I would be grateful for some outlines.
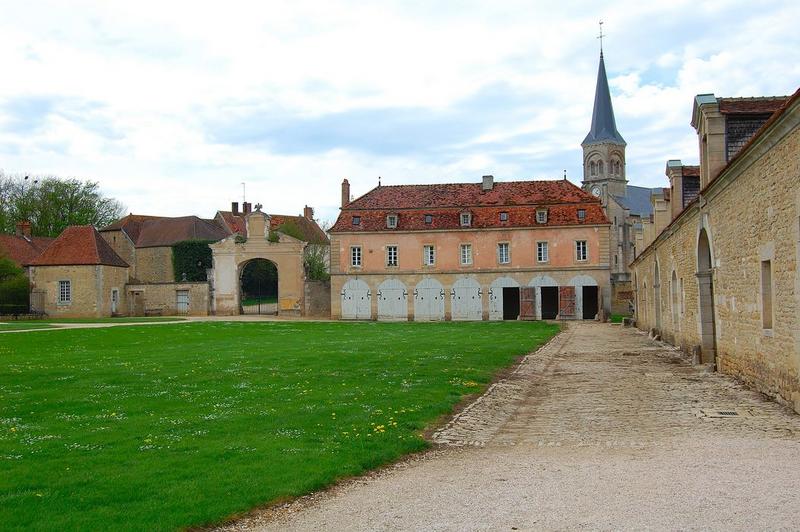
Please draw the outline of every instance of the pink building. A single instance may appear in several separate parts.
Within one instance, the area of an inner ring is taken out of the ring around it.
[[[543,181],[494,182],[493,176],[484,176],[481,183],[379,186],[351,202],[348,180],[342,183],[342,210],[331,232],[332,317],[346,319],[413,320],[587,319],[602,316],[609,300],[609,222],[598,199],[565,180]]]

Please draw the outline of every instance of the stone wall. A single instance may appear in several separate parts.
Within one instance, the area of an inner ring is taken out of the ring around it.
[[[130,284],[125,287],[129,304],[129,314],[134,315],[157,314],[166,315],[183,315],[204,316],[209,314],[211,305],[209,283],[205,282],[173,282],[171,283],[156,283]],[[177,291],[189,291],[189,303],[187,312],[179,312],[177,306]]]
[[[305,281],[305,296],[304,303],[305,307],[304,316],[311,317],[330,318],[331,314],[331,285],[330,281]]]
[[[706,232],[710,241],[712,298],[706,298],[712,304],[714,353],[718,370],[736,377],[758,390],[800,410],[800,272],[800,156],[800,107],[796,102],[730,164],[633,264],[637,297],[637,325],[642,329],[658,328],[667,340],[688,350],[703,344],[702,282],[710,277],[703,275],[698,255],[701,230]],[[772,327],[765,329],[762,291],[762,261],[771,260]],[[655,278],[657,263],[659,276]]]
[[[119,300],[117,306],[117,314],[125,315],[126,311],[125,286],[128,280],[128,268],[98,265],[78,265],[76,266],[42,266],[30,267],[30,276],[33,289],[44,291],[44,312],[51,317],[107,317],[112,315],[112,290],[116,289],[119,293]],[[59,303],[59,284],[61,280],[70,281],[71,291],[71,301],[67,303]]]
[[[149,248],[137,248],[135,252],[136,261],[135,278],[139,283],[169,283],[175,281],[172,259],[172,247],[151,247]]]

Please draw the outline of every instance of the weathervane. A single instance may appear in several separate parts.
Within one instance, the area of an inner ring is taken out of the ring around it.
[[[599,27],[600,29],[599,34],[597,38],[598,39],[600,40],[600,52],[602,56],[603,50],[603,41],[602,41],[604,36],[603,31],[603,22],[601,19],[599,22]]]

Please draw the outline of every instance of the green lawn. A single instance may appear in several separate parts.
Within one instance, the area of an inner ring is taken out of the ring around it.
[[[411,323],[189,322],[157,327],[122,327],[1,335],[0,340],[0,523],[2,528],[48,529],[163,530],[213,523],[271,501],[302,494],[427,447],[420,434],[465,395],[480,392],[496,372],[556,333],[559,326],[540,322]]]
[[[269,297],[253,298],[249,298],[242,300],[242,306],[253,306],[259,304],[277,304],[277,296],[271,296]]]
[[[612,314],[610,318],[610,322],[613,323],[622,323],[623,319],[623,318],[627,317],[626,315]]]
[[[8,331],[25,330],[40,329],[51,328],[52,326],[46,323],[43,323],[39,321],[19,320],[20,321],[4,322],[0,322],[0,331]]]
[[[186,318],[178,316],[165,316],[161,317],[118,317],[96,318],[47,318],[40,320],[33,320],[34,323],[51,323],[55,324],[64,323],[78,323],[82,324],[107,323],[143,323],[167,321],[185,321]]]

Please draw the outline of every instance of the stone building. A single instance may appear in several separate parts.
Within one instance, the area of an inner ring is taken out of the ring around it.
[[[98,317],[114,315],[126,307],[126,288],[129,278],[129,265],[119,257],[92,226],[70,226],[37,257],[30,262],[28,270],[33,289],[41,294],[42,311],[51,317]]]
[[[351,202],[348,180],[342,183],[342,210],[331,232],[331,312],[333,318],[395,320],[481,320],[562,318],[567,319],[592,319],[603,314],[609,298],[608,222],[599,200],[566,180],[546,181],[494,182],[493,176],[484,176],[481,183],[379,186]]]
[[[643,247],[644,235],[653,222],[652,218],[654,213],[651,201],[652,194],[661,190],[629,185],[626,173],[626,142],[617,129],[602,51],[600,57],[591,126],[589,132],[581,144],[583,151],[583,188],[601,200],[605,213],[612,224],[608,244],[610,262],[611,312],[618,314],[629,314],[633,296],[629,264]]]
[[[790,97],[752,98],[718,98],[710,94],[698,95],[694,101],[692,124],[698,134],[700,170],[673,159],[667,163],[672,220],[631,264],[636,292],[636,321],[639,328],[656,331],[670,342],[696,354],[702,362],[715,365],[717,370],[734,376],[758,390],[800,410],[800,203],[800,90]]]

